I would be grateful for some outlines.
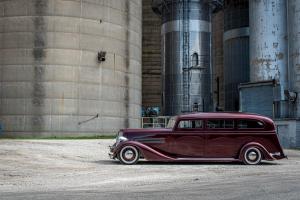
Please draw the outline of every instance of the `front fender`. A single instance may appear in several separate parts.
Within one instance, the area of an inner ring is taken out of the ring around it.
[[[133,146],[137,148],[146,160],[151,161],[174,161],[175,159],[160,152],[159,152],[152,148],[146,145],[136,141],[126,141],[121,143],[116,147],[115,151],[115,155],[117,155],[124,146]]]
[[[274,160],[276,159],[272,156],[271,155],[264,146],[259,143],[253,142],[249,143],[248,143],[241,148],[239,155],[239,160],[241,160],[242,162],[243,158],[243,154],[246,149],[251,146],[255,146],[255,147],[259,148],[259,149],[262,153],[263,154],[263,158],[266,160]]]

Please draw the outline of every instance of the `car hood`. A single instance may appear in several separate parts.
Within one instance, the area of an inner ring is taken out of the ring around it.
[[[164,129],[124,129],[120,130],[122,131],[124,136],[130,138],[138,136],[149,136],[159,134],[171,133],[172,131],[172,129],[168,129],[166,128]]]
[[[142,133],[140,134],[145,133],[150,133],[154,132],[152,133],[167,132],[172,132],[172,129],[163,128],[163,129],[161,128],[159,129],[122,129],[120,130],[124,133]]]

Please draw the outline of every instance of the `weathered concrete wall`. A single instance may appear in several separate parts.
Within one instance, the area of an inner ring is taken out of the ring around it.
[[[298,135],[300,135],[300,121],[298,120],[290,119],[288,120],[276,120],[275,123],[277,127],[277,132],[281,145],[285,148],[291,148],[300,147],[300,142],[298,139]]]
[[[161,107],[161,21],[160,17],[155,14],[152,10],[152,0],[143,0],[143,31],[142,44],[143,48],[142,53],[142,73],[143,71],[142,78],[143,78],[142,83],[142,89],[143,87],[142,94],[143,98],[142,99],[142,105],[145,107]]]
[[[219,13],[214,13],[212,16],[212,52],[213,60],[212,58],[213,72],[213,89],[214,93],[213,95],[214,103],[214,107],[219,106],[219,108],[224,109],[224,76],[223,47],[223,43],[224,21],[224,12],[222,11],[217,12]],[[217,79],[219,79],[219,95],[218,92],[217,83]],[[219,105],[217,105],[218,100],[219,101]]]
[[[0,120],[6,135],[22,135],[26,134],[35,135],[87,135],[115,133],[119,128],[140,126],[141,91],[141,4],[141,0],[13,0],[0,2],[0,85],[1,89]],[[99,63],[97,59],[97,51],[107,51],[106,62]],[[98,114],[99,117],[82,124],[79,123],[90,119]]]

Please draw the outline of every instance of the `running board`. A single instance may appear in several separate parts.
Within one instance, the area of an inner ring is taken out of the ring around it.
[[[175,158],[174,161],[195,161],[210,162],[235,162],[240,161],[239,159],[229,158]]]

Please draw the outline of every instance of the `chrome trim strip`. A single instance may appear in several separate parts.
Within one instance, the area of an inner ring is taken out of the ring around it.
[[[281,153],[279,152],[273,152],[275,153],[271,153],[269,154],[273,157],[274,156],[281,156]]]
[[[224,32],[223,37],[223,41],[226,41],[234,38],[245,37],[249,36],[249,27],[242,27],[244,28],[240,28],[234,29]]]
[[[189,25],[189,32],[211,32],[211,23],[207,21],[201,20],[190,20]],[[182,28],[183,20],[172,20],[174,21],[169,21],[163,24],[161,28],[161,34],[163,35],[170,32],[178,32],[182,31]]]
[[[165,143],[165,139],[161,138],[141,138],[133,140],[139,142],[144,143],[154,143],[158,144]]]

